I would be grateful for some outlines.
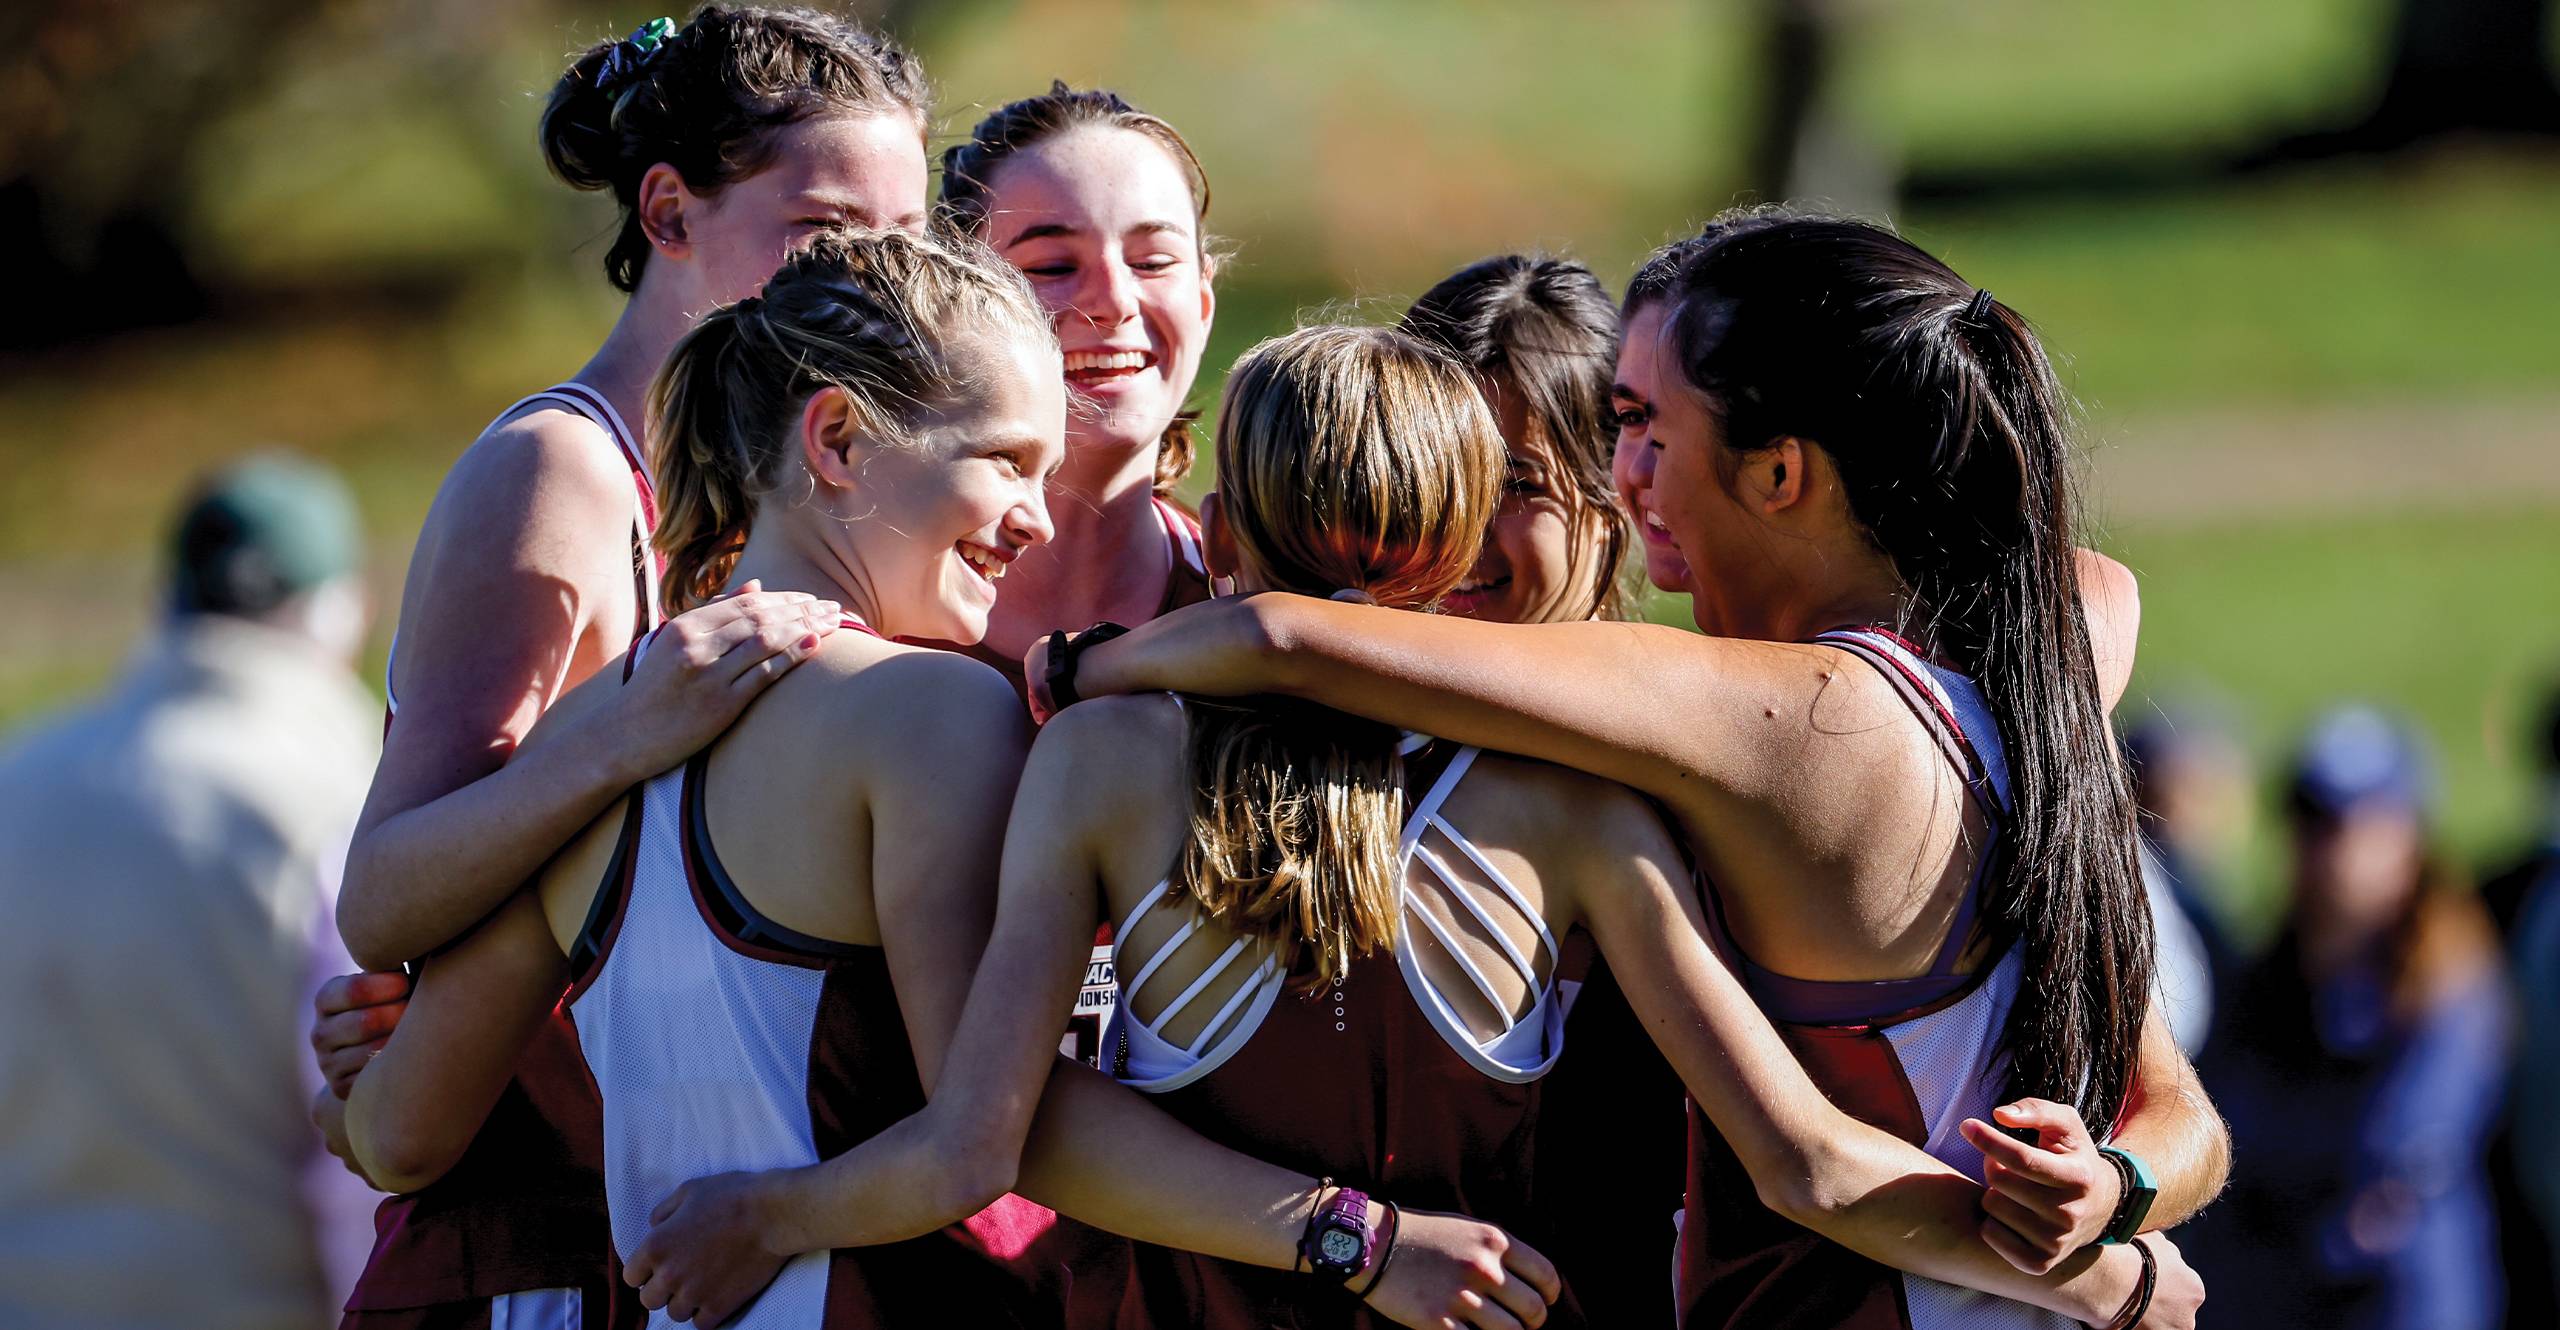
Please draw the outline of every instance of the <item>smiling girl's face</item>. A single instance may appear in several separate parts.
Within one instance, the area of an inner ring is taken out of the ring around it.
[[[1589,618],[1595,608],[1589,604],[1598,573],[1592,565],[1605,547],[1600,530],[1615,514],[1591,511],[1574,501],[1577,491],[1522,398],[1499,375],[1485,375],[1478,380],[1501,431],[1507,454],[1503,497],[1478,560],[1463,581],[1440,602],[1444,613],[1493,622],[1524,623],[1560,622]]]
[[[851,564],[868,584],[856,601],[872,606],[883,635],[970,644],[982,640],[1005,568],[1027,548],[1047,542],[1052,532],[1043,490],[1063,458],[1064,397],[1055,351],[1025,336],[975,348],[979,363],[968,398],[927,414],[908,445],[866,447],[834,515],[856,547]],[[824,406],[813,400],[803,426],[823,434]]]
[[[1025,274],[1053,318],[1070,398],[1069,447],[1131,451],[1155,448],[1181,409],[1196,378],[1213,319],[1214,297],[1201,243],[1199,216],[1186,178],[1166,149],[1142,133],[1110,126],[1084,126],[1043,141],[1007,157],[989,184],[986,235],[991,247]]]

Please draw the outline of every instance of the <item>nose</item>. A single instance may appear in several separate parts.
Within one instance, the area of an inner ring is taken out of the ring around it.
[[[1114,257],[1090,266],[1088,279],[1078,292],[1074,307],[1076,313],[1099,329],[1113,329],[1135,317],[1138,312],[1134,275],[1122,261]]]
[[[1018,548],[1027,548],[1047,543],[1054,535],[1054,527],[1045,501],[1045,486],[1034,483],[1025,498],[1008,512],[1004,529]]]
[[[1648,432],[1628,432],[1621,435],[1613,457],[1613,472],[1622,495],[1630,498],[1653,485],[1657,453],[1650,445]]]

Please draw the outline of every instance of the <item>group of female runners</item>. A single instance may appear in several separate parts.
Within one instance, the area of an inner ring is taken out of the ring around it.
[[[551,166],[622,205],[606,271],[630,302],[593,360],[503,413],[456,465],[425,522],[401,606],[384,758],[349,861],[339,921],[366,973],[325,988],[313,1041],[332,1083],[313,1114],[335,1148],[389,1192],[348,1327],[752,1325],[2189,1325],[2204,1290],[2160,1232],[2204,1204],[2223,1174],[2221,1129],[2151,1008],[2150,932],[2106,713],[2130,670],[2136,610],[2126,573],[2074,545],[2062,399],[2025,321],[1910,244],[1868,224],[1772,211],[1729,217],[1658,253],[1614,307],[1587,269],[1549,257],[1488,258],[1441,283],[1392,328],[1309,327],[1258,345],[1233,366],[1214,432],[1218,487],[1194,518],[1170,498],[1195,454],[1186,406],[1216,309],[1206,174],[1177,130],[1110,93],[1057,88],[998,109],[943,158],[939,210],[927,206],[927,85],[913,58],[835,17],[718,5],[589,50],[562,77],[541,120]],[[1630,532],[1652,584],[1692,595],[1699,634],[1622,621]],[[1067,1031],[1080,989],[1113,997],[1107,1026]]]

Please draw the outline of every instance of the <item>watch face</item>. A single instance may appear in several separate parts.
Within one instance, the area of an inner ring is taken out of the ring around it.
[[[1325,1231],[1319,1241],[1319,1248],[1326,1263],[1337,1265],[1350,1265],[1360,1258],[1362,1245],[1359,1235],[1351,1231],[1337,1228]]]

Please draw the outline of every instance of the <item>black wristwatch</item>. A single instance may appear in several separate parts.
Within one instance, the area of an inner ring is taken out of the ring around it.
[[[1049,694],[1051,715],[1079,701],[1074,683],[1077,661],[1084,650],[1128,633],[1129,627],[1107,621],[1096,624],[1082,633],[1070,636],[1066,630],[1057,630],[1050,635],[1044,682]]]

